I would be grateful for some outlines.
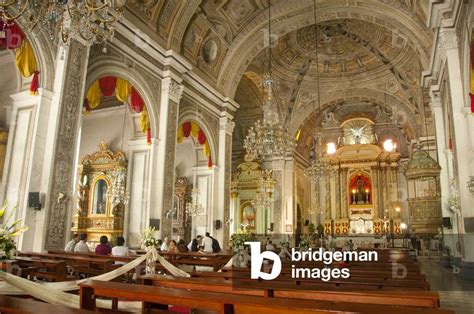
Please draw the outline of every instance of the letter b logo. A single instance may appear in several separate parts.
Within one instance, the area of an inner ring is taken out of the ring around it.
[[[260,252],[260,242],[245,242],[245,244],[250,245],[251,249],[251,279],[257,279],[261,278],[265,280],[272,280],[276,278],[281,272],[281,261],[279,257],[276,253],[269,251]],[[272,268],[271,273],[266,273],[261,271],[261,267],[263,263],[264,258],[268,259],[273,261],[273,265]]]

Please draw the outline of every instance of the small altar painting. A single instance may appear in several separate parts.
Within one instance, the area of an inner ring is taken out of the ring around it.
[[[256,224],[255,221],[256,216],[256,212],[255,208],[251,205],[247,203],[242,206],[242,224],[247,226],[247,228],[251,229],[255,229]]]
[[[351,205],[355,205],[372,204],[372,193],[371,182],[369,177],[363,174],[357,174],[352,177],[350,181],[349,188],[350,195],[349,199]]]

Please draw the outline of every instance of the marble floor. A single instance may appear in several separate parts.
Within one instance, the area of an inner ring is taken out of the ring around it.
[[[456,314],[474,314],[474,281],[467,281],[462,279],[450,269],[442,267],[439,263],[439,259],[436,258],[430,259],[426,257],[418,257],[421,272],[425,274],[430,284],[431,290],[440,292],[441,308],[456,310]]]

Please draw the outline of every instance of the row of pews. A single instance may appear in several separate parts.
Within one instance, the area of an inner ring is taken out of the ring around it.
[[[93,253],[87,254],[70,253],[62,251],[48,251],[48,253],[26,252],[20,252],[13,262],[23,269],[34,268],[31,272],[22,272],[24,276],[30,279],[35,279],[56,282],[71,280],[76,280],[82,277],[93,277],[110,271],[119,267],[124,263],[130,262],[140,256],[119,257],[106,255],[97,255]],[[184,265],[191,266],[191,271],[195,271],[199,267],[206,267],[215,271],[219,270],[223,266],[227,263],[231,256],[229,253],[212,253],[208,254],[198,253],[171,253],[164,252],[159,253],[176,266]],[[135,273],[140,274],[144,267],[144,263],[128,274],[128,278]],[[157,266],[161,272],[165,273],[167,271],[161,266]]]
[[[447,313],[454,312],[439,308],[439,293],[429,291],[429,285],[424,275],[420,273],[418,266],[412,259],[409,250],[379,249],[379,262],[353,262],[343,266],[351,269],[351,277],[347,279],[339,279],[326,282],[320,280],[295,278],[291,278],[291,265],[296,263],[298,267],[322,267],[323,265],[313,262],[290,263],[283,262],[281,275],[274,281],[251,280],[249,268],[222,267],[229,258],[229,254],[203,255],[199,253],[187,253],[165,254],[168,260],[176,265],[208,266],[215,270],[216,265],[220,265],[220,271],[201,272],[194,269],[189,278],[177,277],[169,275],[139,275],[143,272],[136,271],[138,280],[137,284],[118,282],[105,282],[89,280],[80,285],[80,305],[83,310],[98,311],[95,301],[99,298],[112,298],[112,312],[118,312],[117,305],[119,301],[142,301],[142,312],[164,313],[177,307],[183,310],[197,309],[215,311],[222,313],[272,313],[276,311],[283,313]],[[79,269],[84,272],[94,268],[90,275],[105,272],[119,266],[113,263],[131,261],[136,257],[124,257],[98,256],[94,254],[82,255],[55,251],[46,253],[20,253],[20,259],[45,259],[64,262],[66,267],[84,267]],[[402,270],[400,274],[394,273],[394,267]],[[331,267],[343,267],[336,263]],[[265,265],[268,271],[272,265]],[[0,312],[5,312],[1,306]]]

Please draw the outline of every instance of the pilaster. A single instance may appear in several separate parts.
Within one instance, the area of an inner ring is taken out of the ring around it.
[[[221,221],[223,226],[217,233],[218,240],[226,246],[227,246],[229,240],[230,220],[230,210],[229,206],[230,204],[231,182],[231,172],[232,150],[232,135],[234,127],[234,123],[226,112],[222,112],[219,122],[219,134],[218,157],[217,161],[219,165],[217,191],[217,204],[215,216],[217,220]]]
[[[48,122],[57,127],[46,143],[47,147],[54,147],[53,153],[48,157],[47,162],[52,164],[47,175],[50,179],[48,192],[46,196],[46,204],[45,209],[47,217],[45,249],[63,249],[69,232],[69,220],[71,215],[72,205],[71,201],[74,184],[76,159],[75,155],[78,142],[78,134],[84,91],[89,51],[89,47],[83,45],[75,40],[72,40],[69,46],[64,49],[64,61],[61,56],[57,58],[57,68],[54,86],[55,96],[51,105],[53,111],[57,107],[57,114],[51,113],[52,120],[56,117],[55,121]],[[62,50],[58,55],[62,56]]]
[[[171,235],[171,220],[166,217],[166,212],[173,207],[173,201],[175,178],[175,165],[176,139],[178,124],[179,103],[182,95],[183,89],[180,78],[169,71],[166,71],[161,83],[160,111],[159,118],[159,128],[158,132],[159,140],[157,151],[158,164],[157,167],[157,190],[156,192],[157,206],[150,214],[151,218],[161,219],[159,234],[162,238]]]

